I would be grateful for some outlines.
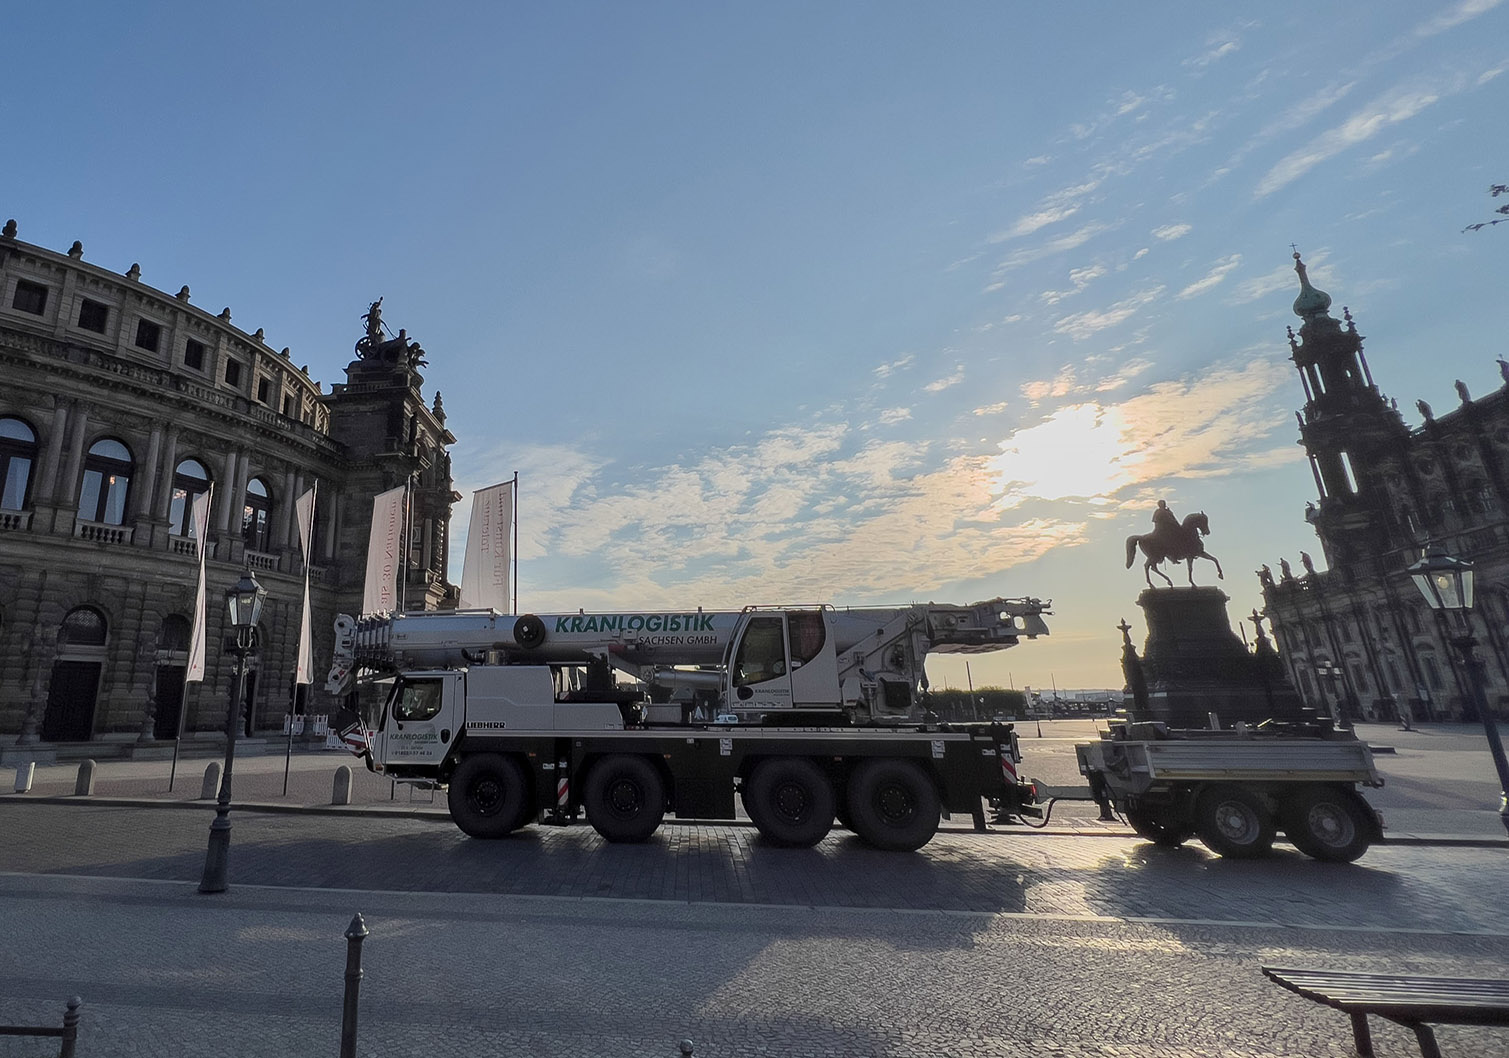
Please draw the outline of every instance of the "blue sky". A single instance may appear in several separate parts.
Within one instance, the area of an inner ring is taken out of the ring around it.
[[[18,219],[20,238],[60,250],[80,238],[89,260],[220,307],[326,382],[340,381],[369,301],[383,295],[385,321],[422,341],[456,436],[453,470],[465,493],[521,472],[520,608],[536,611],[800,602],[859,604],[1032,595],[1055,600],[1052,638],[970,662],[975,685],[1120,686],[1118,620],[1141,630],[1139,569],[1123,570],[1124,537],[1148,531],[1154,502],[1208,513],[1234,621],[1260,602],[1254,569],[1319,548],[1301,513],[1314,492],[1292,418],[1304,398],[1284,340],[1297,287],[1289,243],[1300,246],[1314,281],[1355,314],[1376,380],[1415,423],[1414,398],[1454,408],[1453,378],[1482,395],[1499,385],[1507,231],[1461,232],[1491,213],[1488,185],[1509,178],[1502,146],[1509,80],[1509,4],[1375,1],[1260,5],[975,3],[141,4],[31,4],[7,16],[0,214]],[[934,661],[935,683],[964,684],[962,661]]]

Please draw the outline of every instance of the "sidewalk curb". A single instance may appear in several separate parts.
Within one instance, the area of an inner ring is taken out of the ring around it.
[[[298,805],[233,801],[231,807],[234,811],[289,815],[350,816],[366,818],[408,818],[450,823],[449,811],[442,806],[376,805]],[[67,795],[35,795],[10,793],[0,795],[0,805],[19,803],[107,807],[179,809],[213,811],[217,804],[212,800],[173,800]],[[971,826],[945,824],[937,829],[940,834],[979,834],[1009,837],[1038,835],[1056,837],[1109,838],[1130,838],[1136,835],[1128,827],[1100,827],[1089,829],[996,825],[984,831],[977,831]],[[1376,845],[1427,847],[1509,848],[1509,836],[1499,838],[1443,834],[1413,834],[1394,837],[1385,835]],[[748,820],[668,818],[663,825],[753,827]]]

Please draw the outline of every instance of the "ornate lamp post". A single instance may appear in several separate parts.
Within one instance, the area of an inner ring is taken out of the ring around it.
[[[1321,655],[1316,659],[1315,672],[1323,686],[1322,699],[1326,704],[1335,725],[1341,726],[1342,714],[1338,684],[1341,670],[1335,666],[1327,656]]]
[[[1432,548],[1422,559],[1409,567],[1408,572],[1440,622],[1447,639],[1458,653],[1466,672],[1476,708],[1483,724],[1501,788],[1499,811],[1504,826],[1509,832],[1509,764],[1493,718],[1489,710],[1483,685],[1482,662],[1475,653],[1476,641],[1471,628],[1469,615],[1474,605],[1474,570],[1472,562],[1449,556]],[[1453,614],[1454,627],[1448,623],[1447,613]]]
[[[211,823],[206,861],[198,891],[202,893],[223,893],[228,887],[227,875],[231,825],[229,821],[233,761],[240,709],[244,695],[249,656],[255,651],[254,636],[266,593],[248,568],[226,595],[231,624],[236,632],[230,648],[237,660],[235,690],[227,711],[225,759],[217,801],[215,820]]]

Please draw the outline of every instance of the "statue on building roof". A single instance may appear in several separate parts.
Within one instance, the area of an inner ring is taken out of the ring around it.
[[[1497,361],[1502,379],[1509,384],[1509,362],[1502,357],[1498,357]]]
[[[1457,393],[1462,403],[1466,404],[1471,402],[1469,391],[1462,379],[1458,379],[1453,383]]]
[[[1434,421],[1433,411],[1430,405],[1424,399],[1417,399],[1416,406],[1418,410],[1427,423]]]
[[[364,359],[374,356],[383,342],[383,327],[381,315],[382,296],[370,304],[369,310],[361,317],[365,324],[365,336],[356,342],[355,351],[360,359]]]
[[[1300,557],[1302,565],[1306,571],[1307,575],[1315,575],[1316,571],[1311,556],[1305,551],[1300,551]]]
[[[1256,571],[1259,577],[1261,586],[1265,589],[1271,588],[1275,586],[1273,575],[1270,566],[1266,563],[1261,566],[1260,570]]]
[[[1295,580],[1293,575],[1291,566],[1286,559],[1280,558],[1280,578],[1282,582],[1291,582]]]

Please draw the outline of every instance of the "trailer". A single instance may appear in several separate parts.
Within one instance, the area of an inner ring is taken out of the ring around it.
[[[1299,850],[1319,860],[1346,863],[1356,859],[1382,837],[1382,818],[1360,794],[1358,787],[1382,787],[1370,747],[1351,732],[1319,722],[1268,722],[1222,730],[1172,729],[1158,722],[1117,722],[1095,742],[1076,746],[1079,767],[1103,813],[1118,811],[1137,834],[1160,845],[1177,846],[1194,836],[1223,858],[1251,858],[1267,853],[1280,829]]]

